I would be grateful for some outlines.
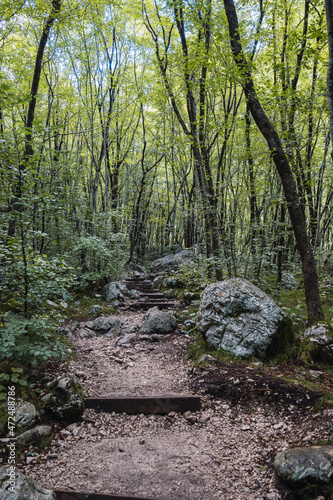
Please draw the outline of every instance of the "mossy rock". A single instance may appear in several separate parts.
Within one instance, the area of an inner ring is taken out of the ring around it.
[[[305,356],[316,362],[322,362],[333,366],[333,331],[331,327],[325,324],[317,324],[307,329],[302,336],[300,350],[304,358]]]
[[[39,449],[43,449],[48,446],[52,438],[52,426],[43,425],[26,431],[18,436],[17,441],[17,445],[21,447],[35,446]]]
[[[295,341],[295,336],[293,330],[293,326],[292,321],[289,317],[285,317],[280,320],[276,331],[272,338],[271,342],[266,352],[267,359],[271,359],[279,355],[285,354]]]
[[[75,378],[68,376],[63,376],[53,382],[51,386],[52,392],[44,396],[42,399],[46,413],[50,414],[53,418],[70,423],[80,420],[85,407],[84,402],[84,393],[80,385]]]

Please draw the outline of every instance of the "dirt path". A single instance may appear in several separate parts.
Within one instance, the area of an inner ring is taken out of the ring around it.
[[[24,472],[43,485],[53,489],[97,493],[114,493],[168,500],[255,500],[284,498],[274,476],[272,461],[277,452],[290,446],[312,444],[329,437],[333,414],[315,414],[309,408],[303,415],[302,421],[295,417],[295,406],[290,404],[283,411],[269,405],[252,402],[250,406],[235,403],[226,398],[207,395],[202,391],[202,410],[194,414],[154,416],[97,413],[86,409],[82,423],[74,424],[56,434],[48,452],[32,459]],[[192,339],[176,332],[157,343],[142,341],[126,346],[116,346],[115,342],[103,336],[84,338],[74,337],[78,353],[77,360],[71,363],[69,371],[79,378],[88,396],[172,395],[193,393],[193,377],[190,373],[190,366],[184,359],[185,348]],[[124,313],[123,319],[127,327],[141,322],[143,315],[139,313]],[[197,385],[205,380],[195,375]]]

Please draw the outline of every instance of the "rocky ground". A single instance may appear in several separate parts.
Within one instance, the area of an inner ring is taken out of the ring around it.
[[[236,500],[295,498],[293,493],[276,479],[272,462],[276,453],[291,446],[306,446],[333,440],[333,409],[316,410],[315,405],[319,395],[299,387],[293,388],[282,380],[282,375],[274,369],[243,363],[210,365],[207,370],[194,370],[184,356],[193,337],[178,332],[164,336],[161,342],[138,341],[132,344],[117,345],[117,340],[95,335],[82,325],[72,339],[77,348],[77,356],[67,370],[79,379],[88,397],[176,395],[200,394],[202,398],[202,409],[195,413],[144,416],[140,415],[109,414],[86,410],[82,421],[57,430],[49,449],[38,455],[26,456],[22,471],[46,487],[61,490],[102,493],[116,493],[163,500],[211,500],[215,499]],[[125,312],[120,315],[125,327],[142,324],[143,312]]]

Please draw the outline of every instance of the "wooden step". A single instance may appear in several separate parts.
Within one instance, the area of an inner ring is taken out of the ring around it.
[[[109,413],[146,414],[159,414],[164,415],[174,411],[180,413],[188,411],[194,412],[200,410],[201,406],[201,401],[199,396],[156,396],[154,397],[127,397],[105,398],[87,398],[85,401],[85,407],[88,408]]]
[[[144,285],[127,284],[125,285],[128,290],[148,290],[152,289],[152,285],[150,284],[149,286],[148,284]]]
[[[145,283],[143,282],[151,283],[151,280],[149,280],[146,278],[130,278],[123,280],[123,283],[126,284],[129,283],[127,284]]]
[[[55,491],[56,496],[56,500],[155,500],[147,497],[136,497],[123,495],[101,494],[91,493],[93,494],[85,493],[74,492],[60,491]]]
[[[168,308],[172,309],[175,307],[175,303],[173,302],[156,302],[151,301],[147,302],[137,303],[138,308],[144,309],[145,310],[149,309],[153,307],[157,307],[160,309],[168,309]]]
[[[148,298],[155,299],[163,299],[165,300],[166,298],[164,294],[159,292],[151,291],[148,292],[144,291],[139,291],[142,296],[150,297]]]

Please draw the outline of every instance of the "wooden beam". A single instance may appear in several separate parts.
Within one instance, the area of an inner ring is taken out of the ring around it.
[[[56,496],[56,500],[155,500],[147,497],[137,497],[122,495],[103,494],[99,494],[91,493],[93,494],[85,493],[73,492],[59,491],[55,491]]]
[[[180,413],[188,411],[194,412],[200,410],[201,406],[200,396],[185,396],[175,397],[171,396],[169,397],[128,397],[106,398],[90,398],[85,400],[85,407],[88,408],[110,413],[145,414],[160,414],[164,415],[174,411]]]

